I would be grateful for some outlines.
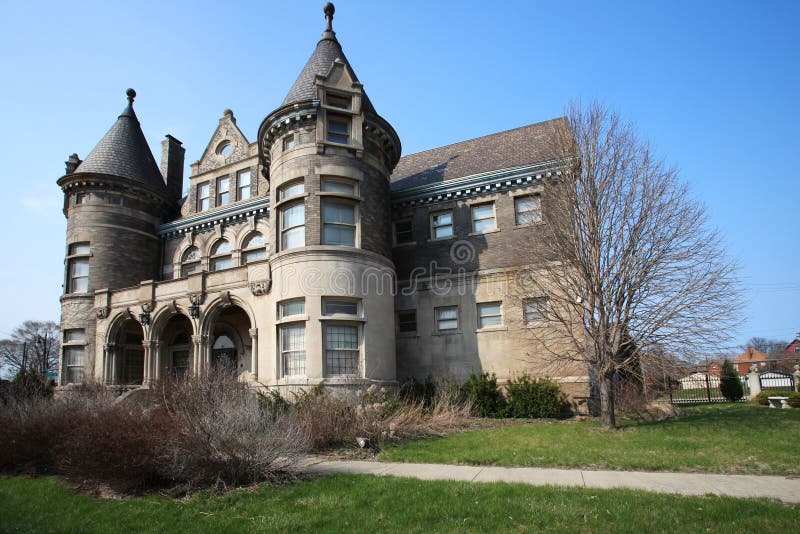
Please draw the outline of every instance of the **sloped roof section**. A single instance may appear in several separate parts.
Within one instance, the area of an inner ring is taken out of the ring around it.
[[[334,60],[339,59],[344,63],[352,79],[358,81],[357,77],[346,57],[331,27],[333,12],[326,11],[326,18],[328,18],[328,28],[323,32],[322,37],[282,104],[285,105],[314,99],[315,76],[327,76],[333,64]],[[376,113],[367,95],[362,93],[362,110]]]
[[[561,117],[546,121],[417,153],[402,157],[391,176],[392,190],[396,191],[465,177],[495,170],[507,169],[554,160],[555,141],[569,129],[567,118]]]
[[[133,109],[133,100],[137,94],[130,88],[127,93],[129,103],[111,128],[77,168],[75,173],[92,173],[105,174],[125,178],[145,185],[156,190],[167,190],[163,178],[145,138],[136,115]]]

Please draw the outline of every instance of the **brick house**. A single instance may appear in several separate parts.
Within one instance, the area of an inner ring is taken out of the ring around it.
[[[59,373],[61,387],[90,380],[121,388],[144,387],[161,377],[198,373],[219,361],[234,365],[254,387],[302,388],[324,381],[327,387],[358,388],[371,384],[393,386],[401,379],[440,376],[462,379],[476,371],[495,372],[501,380],[523,372],[555,379],[574,397],[588,395],[588,371],[585,367],[561,368],[558,375],[544,366],[539,347],[526,334],[533,328],[546,328],[544,295],[512,300],[505,291],[519,269],[535,262],[524,242],[540,231],[542,178],[557,172],[558,164],[546,156],[550,138],[568,126],[564,117],[401,157],[401,142],[390,123],[378,114],[343,51],[332,27],[333,6],[324,9],[328,26],[283,102],[265,117],[253,142],[238,128],[234,114],[226,109],[184,186],[184,146],[169,134],[163,141],[160,167],[149,150],[133,106],[136,93],[128,90],[128,104],[111,128],[84,160],[72,154],[58,183],[64,193],[64,213],[68,220],[62,317],[62,358]]]

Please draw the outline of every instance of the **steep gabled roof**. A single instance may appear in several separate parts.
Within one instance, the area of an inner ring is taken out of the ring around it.
[[[330,3],[326,7],[326,17],[328,21],[328,25],[314,51],[287,95],[282,105],[290,104],[314,99],[315,79],[316,75],[327,76],[335,60],[340,59],[344,64],[353,80],[359,81],[355,73],[343,52],[340,44],[336,38],[336,34],[332,29],[333,7]],[[362,93],[362,110],[374,113],[375,111],[367,95]]]
[[[74,173],[93,173],[110,175],[125,178],[146,185],[155,190],[166,190],[163,178],[145,138],[136,115],[133,109],[133,100],[137,94],[131,89],[127,89],[128,104],[111,128],[77,168]]]
[[[763,352],[757,349],[749,347],[741,354],[732,360],[732,362],[736,363],[759,362],[769,360],[770,356]]]
[[[461,142],[402,157],[391,176],[392,190],[399,190],[446,181],[500,169],[509,169],[553,160],[556,139],[569,126],[565,116],[555,119]]]

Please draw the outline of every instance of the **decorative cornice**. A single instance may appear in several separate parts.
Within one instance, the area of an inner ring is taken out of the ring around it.
[[[563,162],[554,160],[510,169],[502,169],[432,184],[428,184],[392,192],[391,197],[392,206],[398,208],[436,203],[468,198],[540,184],[542,179],[561,175],[559,168],[563,166]]]
[[[263,217],[269,217],[269,195],[220,208],[210,212],[197,214],[161,225],[158,230],[158,235],[163,238],[172,237],[191,232],[202,232],[212,230],[216,225],[237,222],[245,220],[250,216]]]

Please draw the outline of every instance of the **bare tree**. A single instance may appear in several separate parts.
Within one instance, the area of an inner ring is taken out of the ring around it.
[[[778,355],[785,349],[789,342],[773,339],[769,339],[762,337],[752,337],[740,348],[744,351],[750,348],[754,348],[769,355]]]
[[[26,321],[12,331],[10,338],[0,340],[0,365],[7,376],[11,377],[15,375],[21,370],[34,370],[45,379],[49,372],[57,370],[58,364],[59,338],[59,326],[53,321]]]
[[[573,104],[568,110],[569,127],[556,134],[554,159],[562,163],[560,176],[546,180],[542,197],[544,224],[531,241],[543,263],[521,273],[517,284],[523,294],[540,302],[546,297],[547,327],[531,329],[553,364],[576,363],[588,366],[599,389],[602,421],[609,427],[616,427],[613,380],[623,371],[630,372],[655,354],[700,355],[718,351],[721,343],[729,337],[739,306],[739,288],[736,265],[727,259],[719,234],[708,228],[704,206],[692,198],[675,169],[666,166],[619,116],[596,103],[585,109]]]

